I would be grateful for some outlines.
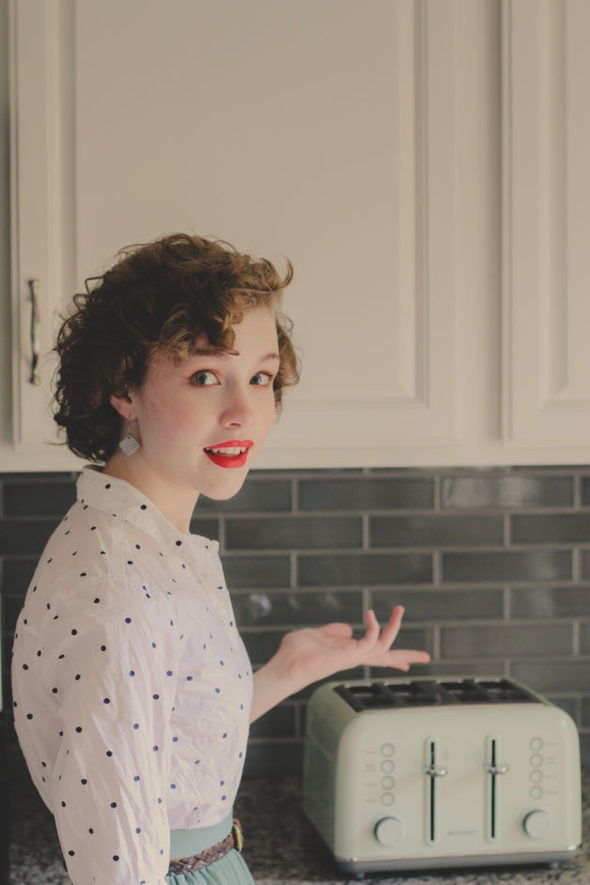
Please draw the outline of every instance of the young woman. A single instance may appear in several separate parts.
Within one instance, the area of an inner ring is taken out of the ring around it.
[[[408,669],[411,663],[428,661],[426,653],[391,649],[403,615],[398,606],[382,631],[370,610],[364,637],[354,640],[350,626],[339,624],[287,633],[274,657],[253,675],[234,621],[215,542],[190,533],[190,522],[199,494],[223,500],[237,493],[275,420],[284,388],[297,382],[297,363],[287,323],[278,312],[279,297],[293,275],[290,264],[283,278],[269,261],[254,259],[221,242],[178,234],[125,253],[87,294],[75,296],[75,308],[58,333],[57,423],[65,429],[70,450],[92,463],[80,472],[76,501],[47,544],[28,591],[15,636],[13,670],[15,724],[32,779],[55,818],[68,873],[74,885],[180,885],[249,883],[253,881],[236,843],[231,810],[242,772],[250,721],[309,683],[362,664]]]

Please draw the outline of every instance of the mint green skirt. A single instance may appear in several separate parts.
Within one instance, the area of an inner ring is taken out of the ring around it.
[[[171,874],[166,877],[167,885],[254,885],[254,880],[241,853],[234,849],[225,856],[200,870],[184,874]],[[172,858],[192,856],[218,843],[232,830],[232,815],[230,814],[224,821],[212,827],[193,830],[171,830],[171,841],[170,854]]]

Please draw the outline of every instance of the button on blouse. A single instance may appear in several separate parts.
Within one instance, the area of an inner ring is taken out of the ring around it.
[[[55,819],[63,853],[73,885],[163,884],[169,866],[169,830],[205,827],[219,822],[230,812],[242,771],[247,740],[252,687],[251,666],[236,627],[215,541],[180,533],[137,488],[87,467],[78,479],[77,500],[50,539],[36,570],[18,620],[13,653],[14,724],[33,780]]]

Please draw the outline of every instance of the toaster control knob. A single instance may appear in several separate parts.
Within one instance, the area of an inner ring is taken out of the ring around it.
[[[397,846],[402,839],[404,831],[403,821],[399,817],[393,816],[381,818],[374,827],[374,834],[378,842],[387,846]]]
[[[530,812],[525,816],[522,826],[525,833],[531,838],[537,840],[542,839],[548,835],[551,828],[551,820],[549,815],[545,810],[538,809]]]

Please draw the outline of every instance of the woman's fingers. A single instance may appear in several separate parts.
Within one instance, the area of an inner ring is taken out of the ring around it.
[[[388,622],[381,632],[380,641],[383,646],[390,648],[397,636],[401,627],[401,624],[404,613],[404,608],[401,606],[396,606],[392,611]]]
[[[373,609],[370,609],[365,612],[365,620],[367,627],[365,634],[361,641],[364,644],[370,646],[374,646],[378,641],[380,634],[380,626]]]

